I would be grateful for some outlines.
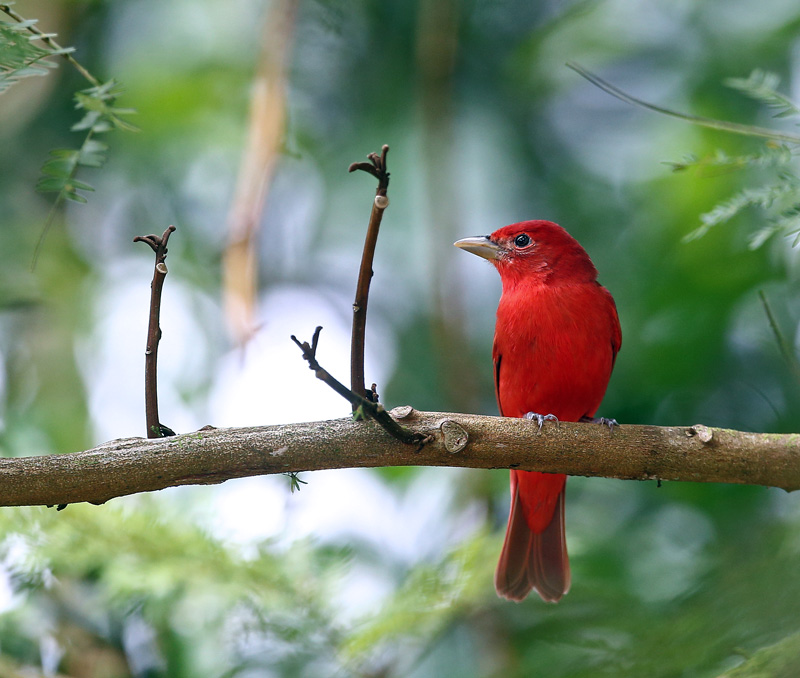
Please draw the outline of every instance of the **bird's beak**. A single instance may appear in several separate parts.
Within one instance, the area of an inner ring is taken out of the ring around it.
[[[503,250],[499,245],[491,240],[489,236],[475,236],[461,239],[455,242],[454,246],[489,260],[497,260],[501,258]]]

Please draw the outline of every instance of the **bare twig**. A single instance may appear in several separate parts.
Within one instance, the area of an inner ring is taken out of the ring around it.
[[[624,102],[700,126],[736,134],[764,138],[796,144],[800,142],[800,136],[781,132],[767,128],[719,120],[702,116],[688,114],[658,106],[637,98],[625,92],[574,62],[569,62],[565,65],[602,90]]]
[[[157,364],[158,348],[161,337],[160,320],[160,310],[162,291],[165,278],[168,272],[165,262],[169,237],[176,228],[170,225],[160,237],[156,235],[138,236],[134,238],[133,242],[144,242],[149,245],[155,254],[155,263],[153,279],[151,283],[151,294],[149,320],[145,358],[145,385],[146,419],[148,438],[155,438],[175,435],[174,431],[159,422],[157,387]]]
[[[389,145],[383,145],[381,154],[372,153],[368,155],[369,162],[352,163],[349,168],[350,173],[357,170],[365,171],[378,179],[378,186],[373,204],[361,261],[353,310],[353,320],[351,342],[351,390],[363,398],[371,398],[371,393],[366,390],[364,372],[364,353],[367,309],[370,283],[373,273],[372,267],[377,239],[384,210],[388,207],[389,201],[386,195],[390,176],[387,170],[386,157],[389,149]]]
[[[112,441],[86,452],[22,458],[0,458],[0,506],[57,505],[80,502],[101,503],[118,496],[190,484],[213,484],[239,477],[327,469],[412,465],[475,468],[516,468],[577,475],[630,479],[733,483],[770,486],[791,490],[800,489],[800,434],[758,434],[695,426],[689,427],[621,426],[611,434],[606,427],[563,421],[558,428],[547,423],[540,434],[536,425],[523,419],[449,413],[405,412],[403,422],[434,439],[420,451],[402,444],[378,428],[350,418],[254,428],[202,430],[173,437],[150,440],[135,438]],[[447,444],[446,431],[456,428],[456,446]]]
[[[291,339],[303,352],[303,357],[308,363],[310,369],[314,372],[316,377],[329,385],[332,389],[351,403],[354,411],[363,418],[369,417],[374,420],[392,436],[405,444],[416,445],[418,450],[431,440],[429,435],[415,432],[399,424],[385,409],[382,405],[353,392],[336,379],[320,366],[316,359],[316,353],[319,337],[322,327],[318,326],[315,331],[310,345],[306,342],[301,342],[292,334]]]

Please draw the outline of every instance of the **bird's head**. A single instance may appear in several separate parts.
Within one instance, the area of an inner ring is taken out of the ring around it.
[[[523,281],[544,284],[557,284],[563,282],[580,282],[595,281],[597,272],[588,255],[578,242],[562,227],[552,222],[541,220],[532,220],[509,225],[497,230],[490,235],[465,238],[457,241],[455,246],[489,260],[497,269],[505,285]]]

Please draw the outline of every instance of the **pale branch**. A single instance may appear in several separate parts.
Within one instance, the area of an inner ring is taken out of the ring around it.
[[[327,469],[410,465],[479,468],[512,468],[625,479],[736,483],[769,486],[790,490],[800,489],[800,434],[759,434],[704,427],[666,427],[622,425],[609,432],[607,427],[578,423],[546,424],[540,434],[537,425],[525,420],[476,415],[420,412],[403,407],[391,411],[413,429],[433,438],[420,452],[394,439],[372,421],[355,421],[351,418],[306,423],[234,429],[206,429],[173,437],[151,439],[133,438],[115,440],[88,451],[59,455],[0,459],[0,506],[59,505],[81,502],[102,503],[119,496],[188,484],[213,484],[239,477]]]

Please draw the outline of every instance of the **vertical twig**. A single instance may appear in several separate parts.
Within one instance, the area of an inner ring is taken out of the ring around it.
[[[167,242],[172,232],[176,230],[171,224],[160,237],[156,235],[138,236],[134,238],[133,242],[144,242],[149,245],[155,254],[154,276],[151,285],[151,294],[149,320],[145,358],[145,397],[147,434],[148,438],[156,438],[176,435],[170,428],[160,423],[159,419],[157,393],[157,362],[158,348],[161,336],[160,321],[160,310],[162,290],[165,278],[168,272],[165,262],[167,254]]]
[[[759,290],[759,296],[771,329],[775,337],[780,353],[788,365],[794,377],[800,382],[800,364],[793,348],[780,329],[763,290]]]
[[[364,372],[364,353],[367,309],[370,283],[373,273],[372,267],[377,239],[384,210],[388,207],[389,201],[386,195],[390,176],[387,170],[386,157],[389,149],[389,145],[383,145],[381,154],[373,153],[368,154],[369,162],[352,163],[349,168],[350,173],[357,170],[367,171],[378,179],[378,186],[372,209],[362,256],[353,308],[353,320],[351,340],[351,391],[364,398],[371,399],[375,389],[366,391]]]

